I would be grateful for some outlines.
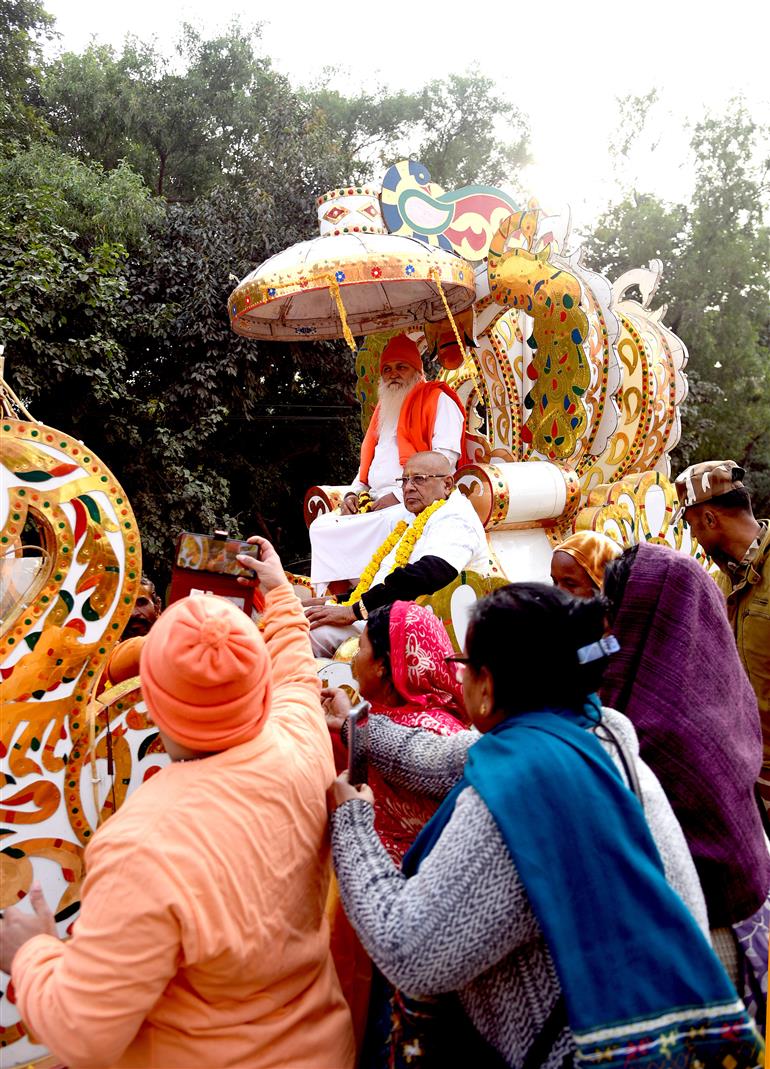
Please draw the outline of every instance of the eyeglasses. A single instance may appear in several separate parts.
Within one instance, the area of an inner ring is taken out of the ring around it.
[[[456,666],[458,671],[458,675],[461,676],[470,663],[470,659],[466,656],[458,654],[446,656],[444,659],[446,665],[452,664]]]
[[[429,479],[443,479],[449,477],[442,475],[432,475],[416,474],[418,475],[413,475],[396,478],[395,481],[399,486],[404,487],[410,483],[419,488]]]

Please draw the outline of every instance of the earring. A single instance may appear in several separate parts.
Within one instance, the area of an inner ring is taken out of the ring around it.
[[[480,717],[486,717],[488,710],[487,704],[484,700],[481,705],[479,712]]]

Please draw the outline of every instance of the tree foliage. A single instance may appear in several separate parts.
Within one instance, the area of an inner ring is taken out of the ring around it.
[[[144,312],[140,330],[135,322],[122,341],[135,374],[132,389],[141,397],[147,418],[139,434],[142,447],[120,462],[128,485],[140,487],[132,497],[142,516],[144,543],[155,560],[168,553],[170,535],[181,529],[210,529],[222,523],[243,536],[257,529],[277,539],[290,556],[306,556],[307,540],[302,517],[303,491],[315,481],[329,481],[340,471],[352,478],[355,468],[352,357],[343,343],[288,344],[260,343],[234,335],[227,320],[226,299],[234,284],[233,268],[241,275],[281,242],[287,244],[305,234],[305,218],[293,216],[257,187],[239,191],[220,189],[190,205],[171,205],[162,226],[155,228],[141,255],[129,262],[131,301]],[[340,420],[313,421],[315,406],[340,406]]]
[[[521,167],[528,162],[528,126],[525,118],[515,106],[496,92],[493,81],[474,69],[464,74],[452,74],[446,80],[431,82],[421,95],[421,120],[423,137],[416,156],[428,167],[433,179],[447,187],[458,186],[480,182],[495,185],[513,181]]]
[[[45,125],[35,107],[38,102],[37,81],[41,42],[51,35],[52,20],[39,0],[0,0],[0,146],[8,147],[11,142],[24,142],[42,133]]]
[[[474,68],[465,73],[433,81],[417,92],[346,95],[324,88],[305,93],[304,97],[325,120],[350,164],[350,177],[362,180],[407,154],[427,165],[434,181],[449,189],[473,183],[515,183],[517,174],[528,159],[528,127],[526,119],[518,109],[497,92],[492,81]]]
[[[31,403],[63,413],[76,422],[94,409],[105,415],[124,397],[125,357],[116,336],[121,322],[120,306],[128,294],[126,276],[127,242],[141,240],[142,225],[158,214],[139,179],[119,169],[107,175],[99,168],[89,168],[51,149],[34,147],[0,163],[0,333],[12,356],[18,392]]]
[[[288,180],[288,165],[295,164],[291,180],[321,159],[335,164],[333,182],[365,179],[406,153],[427,163],[435,180],[451,187],[475,181],[508,181],[526,159],[527,127],[521,112],[495,92],[492,81],[475,71],[433,82],[422,91],[345,94],[322,86],[295,90],[258,51],[258,31],[244,32],[235,25],[225,34],[207,41],[189,27],[184,28],[174,57],[165,57],[153,46],[128,38],[121,52],[94,43],[81,54],[67,53],[46,69],[43,84],[46,117],[64,150],[112,169],[123,159],[139,172],[151,189],[171,200],[190,200],[218,186],[257,182],[274,186],[274,171]],[[287,150],[302,145],[302,160],[287,158]]]
[[[224,179],[248,175],[251,159],[279,152],[282,132],[275,121],[276,109],[282,94],[292,95],[287,81],[272,69],[269,59],[255,54],[256,35],[233,26],[227,34],[206,41],[189,26],[183,28],[174,57],[163,56],[155,47],[129,37],[119,55],[109,46],[93,44],[81,54],[67,53],[47,69],[43,84],[48,119],[65,150],[114,168],[123,159],[139,172],[156,194],[175,200],[188,200],[207,192]]]
[[[723,116],[708,116],[693,127],[691,141],[695,170],[694,194],[688,204],[668,205],[651,196],[633,193],[607,211],[594,229],[587,246],[589,259],[613,277],[654,257],[664,261],[664,279],[657,298],[669,304],[666,321],[687,344],[690,356],[687,371],[691,390],[682,410],[682,438],[672,461],[676,471],[698,460],[732,458],[746,466],[758,509],[767,515],[770,498],[770,329],[768,290],[770,283],[770,234],[763,218],[764,181],[767,163],[760,150],[767,142],[767,134],[738,102]]]

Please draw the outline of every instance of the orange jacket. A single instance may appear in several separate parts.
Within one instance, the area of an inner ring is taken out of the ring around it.
[[[258,738],[203,760],[173,763],[142,785],[96,835],[86,852],[87,870],[81,913],[70,942],[40,935],[23,946],[14,959],[12,972],[20,1013],[36,1037],[71,1069],[98,1067],[185,1069],[197,1066],[311,1069],[352,1069],[354,1053],[350,1018],[330,955],[328,924],[324,914],[330,874],[325,792],[334,775],[331,744],[319,701],[320,687],[307,635],[308,625],[299,602],[287,585],[267,594],[265,637],[273,664],[274,690],[269,718]]]
[[[431,450],[439,398],[443,394],[451,398],[457,405],[463,415],[463,428],[460,446],[460,455],[457,467],[461,467],[466,461],[465,409],[455,391],[445,383],[433,381],[419,383],[410,392],[402,406],[397,429],[399,456],[402,466],[413,453]],[[373,414],[362,444],[359,477],[362,483],[367,483],[369,471],[379,437],[379,404]]]

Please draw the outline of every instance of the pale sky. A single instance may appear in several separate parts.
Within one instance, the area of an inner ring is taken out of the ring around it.
[[[558,0],[536,5],[461,3],[428,4],[413,0],[337,5],[298,0],[270,4],[240,0],[134,0],[120,5],[99,0],[47,0],[45,7],[56,17],[61,49],[80,51],[92,36],[119,47],[127,32],[169,49],[181,22],[189,21],[206,34],[220,32],[236,16],[244,26],[263,21],[263,45],[276,67],[298,85],[314,81],[329,66],[342,68],[334,85],[342,90],[416,89],[426,82],[477,64],[530,117],[533,163],[519,180],[549,213],[570,203],[575,226],[587,225],[617,194],[620,182],[630,178],[642,190],[673,200],[686,196],[691,183],[686,122],[698,119],[707,107],[722,110],[736,93],[745,96],[755,117],[770,122],[770,78],[767,49],[770,32],[770,3],[738,0],[728,5],[707,0],[649,0],[621,5],[605,0],[584,0],[583,4]],[[661,99],[651,116],[658,148],[651,152],[652,139],[641,144],[628,175],[614,173],[606,152],[617,123],[616,97],[644,93],[655,87]]]

